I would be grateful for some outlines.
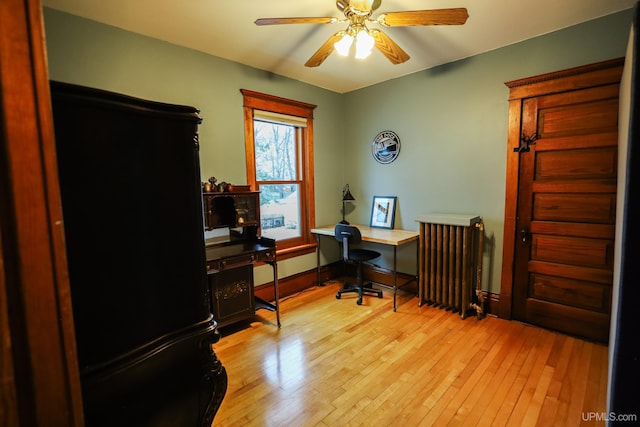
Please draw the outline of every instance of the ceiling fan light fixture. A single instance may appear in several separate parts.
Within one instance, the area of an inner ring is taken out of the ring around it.
[[[348,56],[351,46],[353,42],[353,36],[345,32],[343,36],[339,41],[334,44],[334,46],[337,52],[342,56]]]
[[[361,11],[371,11],[373,2],[373,0],[350,0],[348,4],[350,6],[354,9]]]
[[[369,56],[375,43],[374,38],[370,35],[366,29],[362,29],[364,30],[359,31],[356,37],[356,52],[355,57],[358,59],[363,59]]]

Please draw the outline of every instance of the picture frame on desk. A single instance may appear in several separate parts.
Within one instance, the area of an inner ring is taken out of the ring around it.
[[[394,228],[396,201],[396,196],[374,196],[373,199],[370,223],[370,227],[390,229]]]

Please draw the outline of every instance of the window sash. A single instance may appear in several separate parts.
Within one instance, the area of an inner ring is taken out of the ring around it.
[[[279,246],[292,246],[307,242],[304,238],[306,220],[304,207],[305,207],[304,181],[302,178],[304,165],[301,160],[304,147],[303,129],[291,124],[268,122],[279,125],[293,126],[294,141],[293,139],[295,160],[296,164],[295,177],[291,179],[260,180],[256,177],[256,185],[257,189],[264,185],[282,185],[296,184],[298,188],[297,201],[297,232],[294,236],[286,232],[286,228],[290,224],[283,220],[282,224],[278,223],[279,226],[285,229],[278,232],[274,230],[269,231],[265,229],[260,230],[262,234],[277,240]],[[255,131],[254,133],[254,158],[255,156]],[[256,174],[257,176],[257,159],[256,161]],[[263,192],[260,198],[262,202]],[[254,110],[254,121],[256,120]],[[282,210],[286,210],[283,206]]]
[[[267,123],[282,126],[293,127],[293,155],[295,162],[294,169],[295,175],[293,178],[271,177],[275,179],[290,180],[301,180],[303,175],[303,169],[304,165],[301,158],[303,139],[302,129],[288,124],[269,122]],[[266,181],[262,179],[257,178],[258,173],[257,154],[255,147],[256,134],[255,131],[255,122],[254,124],[254,155],[256,158],[256,181]]]

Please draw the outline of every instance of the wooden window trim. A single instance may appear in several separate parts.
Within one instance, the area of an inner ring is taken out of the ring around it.
[[[301,129],[301,135],[302,141],[300,154],[303,165],[302,175],[303,185],[303,198],[301,202],[301,238],[290,244],[286,244],[277,250],[277,255],[279,259],[297,256],[312,252],[315,248],[315,241],[310,231],[315,225],[314,165],[313,112],[317,105],[288,99],[240,88],[243,97],[245,142],[247,181],[252,190],[258,190],[256,172],[254,138],[253,113],[255,109],[301,117],[307,119],[307,126]]]

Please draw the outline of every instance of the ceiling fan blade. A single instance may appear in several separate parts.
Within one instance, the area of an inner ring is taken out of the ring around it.
[[[292,17],[290,18],[260,18],[255,21],[255,24],[260,26],[265,25],[294,24],[324,24],[338,22],[339,20],[334,17]]]
[[[381,30],[373,29],[369,31],[375,41],[375,46],[381,52],[394,64],[400,64],[405,62],[411,58],[403,49]]]
[[[379,24],[391,27],[394,26],[413,26],[436,25],[461,25],[465,23],[468,17],[468,13],[466,8],[450,8],[448,9],[420,10],[416,11],[394,12],[389,12],[381,14],[376,20]]]
[[[322,64],[326,59],[335,49],[334,44],[340,40],[346,33],[345,31],[338,31],[325,42],[311,57],[305,64],[305,66],[310,67],[316,67]]]

